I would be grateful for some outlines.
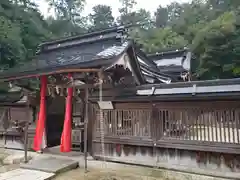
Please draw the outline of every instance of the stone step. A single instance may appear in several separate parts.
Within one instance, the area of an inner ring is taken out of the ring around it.
[[[25,164],[21,164],[20,167],[26,169],[35,170],[52,173],[56,173],[54,174],[60,173],[77,168],[78,166],[78,161],[76,161],[68,159],[51,157],[46,157],[48,158],[43,158],[29,161],[29,163]]]
[[[0,180],[32,180],[48,180],[54,177],[56,175],[53,173],[49,173],[40,171],[24,169],[18,168],[20,169],[17,169],[0,174]]]

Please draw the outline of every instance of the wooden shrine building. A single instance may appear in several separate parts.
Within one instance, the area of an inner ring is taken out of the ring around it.
[[[24,119],[31,123],[31,128],[28,132],[29,148],[34,150],[45,149],[61,145],[58,151],[68,152],[72,150],[76,150],[91,154],[96,159],[105,159],[113,161],[133,163],[174,169],[181,170],[190,168],[197,172],[202,170],[207,171],[216,169],[220,172],[240,172],[240,125],[240,100],[240,79],[201,81],[191,81],[191,52],[186,49],[168,52],[164,52],[153,55],[147,55],[138,48],[134,41],[128,38],[124,27],[110,29],[40,44],[36,58],[31,63],[0,73],[0,82],[9,82],[13,85],[20,87],[27,97],[35,97],[36,103],[29,103],[26,107],[32,111],[36,120],[29,118]],[[40,93],[34,93],[26,88],[22,81],[35,81],[40,79]],[[32,110],[37,108],[38,115]]]
[[[41,110],[47,108],[44,111],[45,127],[42,133],[46,135],[46,147],[51,147],[60,145],[61,137],[64,127],[64,122],[66,105],[65,100],[69,88],[73,88],[73,95],[72,120],[71,124],[72,128],[72,145],[80,146],[80,150],[83,151],[83,129],[85,116],[90,113],[89,107],[86,108],[88,99],[92,106],[99,101],[99,94],[103,97],[102,101],[111,101],[118,97],[123,95],[134,94],[136,86],[148,83],[171,83],[171,77],[160,72],[155,63],[151,60],[140,50],[136,47],[134,41],[126,39],[126,33],[124,28],[115,28],[106,30],[68,38],[44,43],[39,46],[39,50],[35,59],[31,62],[19,67],[11,69],[0,74],[0,81],[8,82],[19,87],[26,87],[20,82],[28,80],[34,81],[41,78],[41,95],[39,104],[43,101],[44,107],[36,105],[39,110],[39,115],[35,114],[35,117],[41,117]],[[91,150],[92,140],[92,128],[93,122],[89,122],[88,140],[89,150]],[[46,81],[46,93],[43,92],[43,81]],[[29,139],[29,147],[31,148],[33,143],[33,139]],[[47,97],[42,101],[42,94]],[[28,136],[33,138],[34,134]],[[101,86],[101,92],[98,91]],[[33,124],[38,122],[34,120]]]

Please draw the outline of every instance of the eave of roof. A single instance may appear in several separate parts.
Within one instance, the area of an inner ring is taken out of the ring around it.
[[[149,54],[146,56],[153,60],[157,60],[162,58],[165,57],[171,58],[172,57],[181,56],[188,51],[190,50],[187,49],[176,49],[178,50],[164,51],[153,54]]]
[[[137,95],[143,96],[147,96],[151,95],[155,96],[162,95],[169,95],[186,94],[190,94],[194,96],[198,94],[225,93],[236,93],[240,92],[240,78],[236,78],[238,79],[219,80],[199,81],[174,83],[168,84],[161,84],[147,85],[139,86],[137,91]]]
[[[172,81],[172,77],[168,76],[167,74],[161,73],[159,69],[154,62],[145,55],[142,51],[137,48],[136,49],[136,53],[138,57],[138,61],[140,66],[141,72],[142,70],[143,75],[154,80],[155,81],[164,83],[168,83]],[[147,80],[146,77],[145,79]]]
[[[67,46],[79,45],[80,44],[85,43],[89,43],[101,40],[105,40],[110,38],[110,39],[114,37],[117,38],[122,38],[117,36],[120,35],[118,34],[123,35],[125,31],[124,26],[119,26],[121,27],[116,27],[94,32],[88,33],[81,35],[76,36],[72,36],[65,38],[57,39],[59,40],[50,41],[42,43],[39,45],[40,51],[41,52],[45,50],[48,50],[48,48],[49,47],[56,46],[56,48],[63,48]],[[50,50],[52,50],[52,48],[49,49]],[[73,42],[71,43],[68,42]],[[67,45],[65,44],[68,43]],[[53,49],[55,49],[54,47]],[[107,36],[104,36],[105,35]],[[74,42],[76,43],[73,43]]]
[[[148,58],[152,60],[156,65],[160,71],[162,73],[170,75],[173,73],[179,73],[179,77],[182,72],[189,71],[191,70],[191,62],[192,56],[188,49],[181,49],[183,50],[167,51],[159,53],[153,54],[148,55]]]
[[[106,101],[110,101],[123,103],[130,102],[142,103],[151,102],[170,102],[185,101],[183,102],[190,101],[207,101],[211,100],[222,101],[231,101],[240,100],[240,92],[230,92],[228,93],[209,93],[197,94],[193,96],[192,94],[183,94],[163,95],[156,95],[140,96],[135,94],[129,95],[125,95],[110,97],[104,97],[105,102]],[[90,98],[91,101],[97,101],[100,99],[98,98]]]
[[[12,104],[16,103],[22,99],[24,95],[23,94],[22,92],[7,92],[5,93],[0,93],[0,104]]]
[[[158,66],[158,67],[161,71],[163,73],[169,74],[174,73],[178,73],[188,71],[181,66]]]
[[[145,53],[140,50],[141,49],[136,48],[136,53],[140,59],[141,58],[144,62],[144,63],[149,65],[150,67],[156,71],[159,71],[155,63],[149,58],[148,57]]]
[[[164,74],[162,74],[158,72],[152,71],[145,67],[141,66],[141,70],[143,74],[156,79],[158,81],[165,83],[170,83],[172,80],[173,79],[168,76]]]
[[[58,64],[55,60],[54,62],[50,62],[46,61],[46,59],[43,61],[40,60],[38,64],[26,64],[22,69],[18,67],[7,71],[2,73],[0,73],[0,81],[5,81],[9,80],[26,78],[35,77],[42,75],[47,75],[68,72],[80,72],[85,70],[90,72],[93,71],[97,71],[101,69],[102,67],[106,67],[110,65],[124,53],[128,50],[127,49],[131,47],[131,43],[130,43],[123,46],[114,46],[122,49],[118,51],[110,51],[113,52],[109,54],[108,48],[102,51],[97,53],[96,56],[93,56],[92,59],[87,59],[83,62],[80,56],[80,61],[78,61],[78,54],[75,58],[74,56],[74,61],[69,61],[69,59],[66,61],[59,63]],[[49,54],[46,54],[46,57],[49,58]],[[105,52],[106,56],[103,56]],[[113,47],[108,47],[111,48]]]

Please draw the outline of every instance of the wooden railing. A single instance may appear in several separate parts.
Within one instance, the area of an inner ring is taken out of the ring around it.
[[[104,135],[107,142],[124,143],[135,145],[139,145],[144,144],[144,140],[149,143],[146,145],[156,145],[159,147],[176,148],[194,150],[199,150],[199,149],[208,151],[213,150],[219,152],[227,152],[231,150],[227,148],[232,148],[231,152],[240,153],[240,108],[228,108],[222,109],[199,107],[160,108],[156,107],[154,109],[150,108],[142,109],[127,109],[103,110],[104,126]],[[95,119],[94,139],[99,141],[100,133],[100,119],[99,110],[95,110],[95,114],[96,120]]]
[[[239,123],[240,117],[240,109],[219,110],[203,109],[181,109],[173,110],[159,110],[159,115],[158,120],[162,125],[159,126],[162,133],[157,139],[166,139],[170,140],[173,139],[197,141],[206,142],[214,142],[236,144],[240,144],[240,121]]]
[[[104,133],[106,137],[119,137],[119,136],[132,138],[130,137],[136,137],[141,138],[139,137],[151,138],[151,110],[104,110],[103,114],[104,120]],[[96,128],[96,136],[100,136],[100,116],[99,111],[95,114],[97,115]]]

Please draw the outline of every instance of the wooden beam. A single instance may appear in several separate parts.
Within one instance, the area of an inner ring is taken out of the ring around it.
[[[66,86],[69,87],[74,87],[78,89],[84,89],[95,88],[99,86],[92,84],[81,84],[83,85],[76,86],[72,85],[74,86]]]
[[[71,85],[71,82],[70,84],[62,85],[60,86],[59,84],[59,87],[64,88],[68,88],[72,87],[76,89],[85,90],[86,88],[91,89],[92,88],[96,88],[99,86],[94,84],[89,84],[75,85]],[[48,84],[48,88],[54,88],[57,86],[53,84]]]
[[[17,80],[27,78],[31,78],[38,77],[44,75],[51,75],[56,74],[67,73],[76,72],[74,73],[81,72],[98,72],[99,70],[100,69],[95,69],[89,68],[87,69],[63,69],[49,72],[45,73],[38,73],[30,75],[15,76],[15,77],[4,78],[0,79],[0,82],[15,80]]]

